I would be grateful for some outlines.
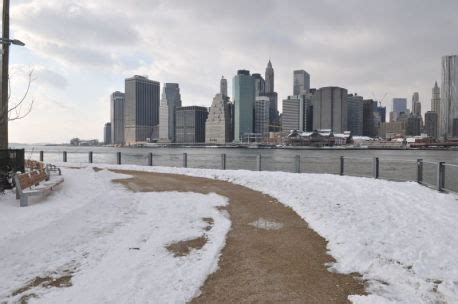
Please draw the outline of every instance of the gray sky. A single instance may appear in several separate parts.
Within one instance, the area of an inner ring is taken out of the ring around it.
[[[10,124],[10,142],[67,142],[72,137],[102,139],[103,124],[109,120],[109,94],[116,90],[124,91],[124,79],[135,74],[146,75],[159,82],[179,82],[184,105],[210,105],[214,94],[218,92],[221,75],[229,79],[229,92],[232,78],[238,69],[246,69],[263,74],[269,57],[275,70],[275,86],[281,100],[292,93],[292,74],[294,69],[304,69],[310,73],[312,87],[336,85],[369,98],[381,98],[387,93],[384,103],[391,110],[391,98],[396,97],[407,97],[409,102],[414,91],[419,91],[423,112],[430,109],[431,89],[436,80],[440,83],[440,60],[443,55],[458,54],[458,1],[426,1],[418,0],[390,1],[353,0],[317,1],[254,1],[183,0],[179,1],[151,0],[47,0],[11,1],[11,36],[27,43],[26,47],[12,47],[10,59],[13,97],[19,97],[25,85],[26,71],[33,69],[35,79],[29,96],[36,101],[32,114],[25,119]]]

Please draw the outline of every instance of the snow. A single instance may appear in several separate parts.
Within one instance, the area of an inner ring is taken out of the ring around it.
[[[129,177],[104,170],[96,172],[91,168],[79,169],[63,168],[65,182],[52,194],[45,199],[31,199],[30,207],[20,208],[12,192],[1,197],[0,206],[0,253],[0,302],[18,302],[21,296],[34,293],[36,297],[29,298],[29,303],[184,303],[196,296],[208,275],[217,270],[217,264],[230,224],[227,213],[216,208],[227,204],[227,198],[212,193],[208,194],[171,192],[131,192],[121,185],[112,183],[112,179]],[[58,278],[72,273],[71,287],[47,288],[43,285],[35,287],[19,295],[13,296],[14,291],[25,286],[36,277],[49,277]],[[191,251],[189,255],[176,257],[164,247],[177,241],[194,239],[205,235],[207,242],[201,249]],[[202,218],[212,218],[214,222],[211,230],[204,229],[209,225]]]
[[[107,167],[182,174],[212,178],[233,182],[270,195],[291,208],[305,220],[316,231],[327,240],[329,253],[337,260],[331,266],[331,270],[343,273],[359,272],[368,283],[368,296],[349,296],[353,303],[363,304],[370,303],[458,303],[458,200],[458,195],[441,193],[411,182],[397,182],[355,177],[320,174],[301,174],[278,172],[257,172],[242,170],[220,170],[133,166],[125,165],[120,167],[105,165]]]

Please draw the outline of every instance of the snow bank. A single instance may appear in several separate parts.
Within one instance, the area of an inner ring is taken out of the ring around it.
[[[23,295],[32,294],[37,296],[29,298],[29,303],[180,303],[188,301],[199,293],[199,289],[209,274],[217,269],[217,261],[230,225],[227,214],[214,207],[227,205],[227,198],[214,194],[162,192],[133,193],[121,186],[111,183],[112,179],[126,176],[104,170],[96,173],[92,168],[80,169],[64,168],[65,183],[42,203],[36,203],[21,209],[12,192],[0,198],[0,220],[2,224],[0,231],[0,302],[17,302]],[[72,274],[71,286],[63,288],[44,288],[42,284],[12,297],[13,292],[23,287],[36,277],[61,277]],[[200,250],[192,250],[188,256],[176,257],[164,247],[177,241],[194,239],[204,235],[208,240]],[[214,222],[211,230],[205,229],[208,225],[202,218],[212,218]]]
[[[257,172],[241,170],[216,170],[134,166],[124,165],[120,167],[114,166],[104,166],[138,170],[184,174],[225,180],[251,188],[273,196],[284,204],[293,208],[314,230],[327,239],[329,252],[338,261],[331,266],[332,270],[344,273],[358,272],[367,280],[370,296],[350,296],[351,300],[356,303],[458,303],[458,196],[454,194],[446,194],[437,192],[412,182],[395,182],[365,178],[319,174],[299,174],[279,172]]]

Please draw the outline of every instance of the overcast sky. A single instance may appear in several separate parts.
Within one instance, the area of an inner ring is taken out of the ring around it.
[[[146,75],[159,82],[179,82],[184,105],[210,105],[214,95],[219,89],[219,80],[223,74],[228,79],[230,93],[232,78],[238,69],[246,69],[263,74],[270,57],[275,71],[275,86],[280,101],[292,93],[293,69],[303,69],[311,73],[311,87],[339,86],[369,98],[381,98],[387,94],[383,102],[390,112],[392,97],[407,97],[409,102],[414,91],[419,91],[423,112],[430,109],[431,89],[436,80],[440,83],[440,60],[443,55],[458,54],[458,1],[413,1],[321,0],[314,1],[196,0],[169,1],[161,0],[22,0],[11,0],[11,36],[26,42],[26,47],[12,46],[10,58],[13,99],[19,97],[25,88],[24,80],[28,70],[34,69],[34,80],[29,97],[35,100],[32,114],[25,119],[10,123],[10,141],[19,143],[48,142],[68,142],[71,137],[103,139],[103,124],[109,120],[109,94],[116,90],[124,91],[124,79],[135,74]]]

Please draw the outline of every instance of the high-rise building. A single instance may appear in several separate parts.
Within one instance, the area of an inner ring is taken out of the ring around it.
[[[376,137],[378,133],[377,130],[377,121],[375,113],[376,113],[377,107],[377,102],[371,99],[366,99],[368,100],[363,100],[363,135],[365,136],[372,137]]]
[[[254,78],[255,88],[255,97],[264,95],[265,91],[265,81],[261,75],[262,74],[257,73],[253,73],[252,76]]]
[[[415,111],[416,103],[420,102],[419,101],[419,94],[418,92],[414,92],[412,96],[411,105],[411,112],[415,115],[416,115]]]
[[[292,130],[296,130],[301,132],[306,131],[313,131],[313,125],[312,100],[311,102],[312,95],[308,93],[295,96],[288,96],[288,98],[283,101],[282,106],[283,110],[282,117],[282,136],[287,136]]]
[[[453,120],[458,117],[458,55],[451,56],[442,56],[442,79],[441,92],[440,117],[440,137],[444,138],[453,136]]]
[[[228,90],[227,83],[227,79],[223,78],[225,77],[223,75],[220,81],[220,94],[225,97],[228,96]]]
[[[235,108],[234,119],[234,142],[241,142],[245,136],[253,132],[254,123],[253,122],[255,95],[255,90],[254,79],[247,70],[239,70],[237,74],[233,79],[233,96]]]
[[[207,119],[208,115],[208,111],[206,107],[194,106],[187,106],[183,107],[178,107],[176,110],[176,143],[205,143],[205,123]]]
[[[406,135],[413,136],[419,136],[421,133],[421,117],[411,114],[409,118],[407,120]]]
[[[425,130],[428,136],[437,139],[438,131],[438,113],[433,111],[427,111],[425,114]]]
[[[376,114],[377,112],[380,118],[380,123],[382,123],[386,122],[386,107],[381,106],[381,104],[376,107]]]
[[[432,89],[431,109],[432,112],[436,112],[438,115],[440,112],[440,89],[437,84],[437,81],[436,81],[434,86]]]
[[[347,89],[336,87],[325,87],[318,89],[312,98],[313,114],[313,130],[329,129],[334,133],[342,133],[347,130]]]
[[[110,122],[106,122],[104,126],[104,144],[107,145],[111,144],[111,129],[112,127]]]
[[[211,105],[205,127],[205,142],[211,144],[224,144],[231,141],[231,120],[230,113],[229,98],[220,94],[216,94]]]
[[[293,95],[296,96],[307,93],[309,91],[310,87],[310,76],[306,71],[302,70],[295,70],[293,73]]]
[[[349,94],[347,97],[347,124],[348,128],[347,129],[351,132],[352,136],[363,136],[363,97],[355,94]]]
[[[150,80],[146,77],[136,75],[125,80],[125,108],[124,106],[125,140],[125,144],[134,144],[140,142],[145,142],[149,140],[157,139],[158,135],[160,92],[160,83],[156,81]]]
[[[175,138],[176,134],[175,126],[176,108],[181,106],[181,96],[180,91],[179,84],[175,83],[165,83],[163,87],[161,100],[160,103],[159,126],[159,141],[164,142],[175,142]]]
[[[120,145],[124,144],[124,114],[125,94],[121,92],[117,91],[112,93],[110,97],[111,135],[111,143],[115,145]]]
[[[255,115],[254,122],[255,122],[254,133],[258,134],[263,138],[267,138],[269,131],[269,121],[270,105],[270,101],[269,97],[265,96],[258,96],[255,100],[255,106],[254,111]]]
[[[392,102],[393,104],[394,120],[396,121],[400,114],[401,113],[407,113],[407,99],[405,98],[393,98]]]
[[[271,93],[275,92],[274,89],[274,71],[270,59],[269,61],[265,71],[265,92],[267,93]]]
[[[452,137],[458,137],[458,118],[454,118],[452,122],[453,126],[452,131]]]

